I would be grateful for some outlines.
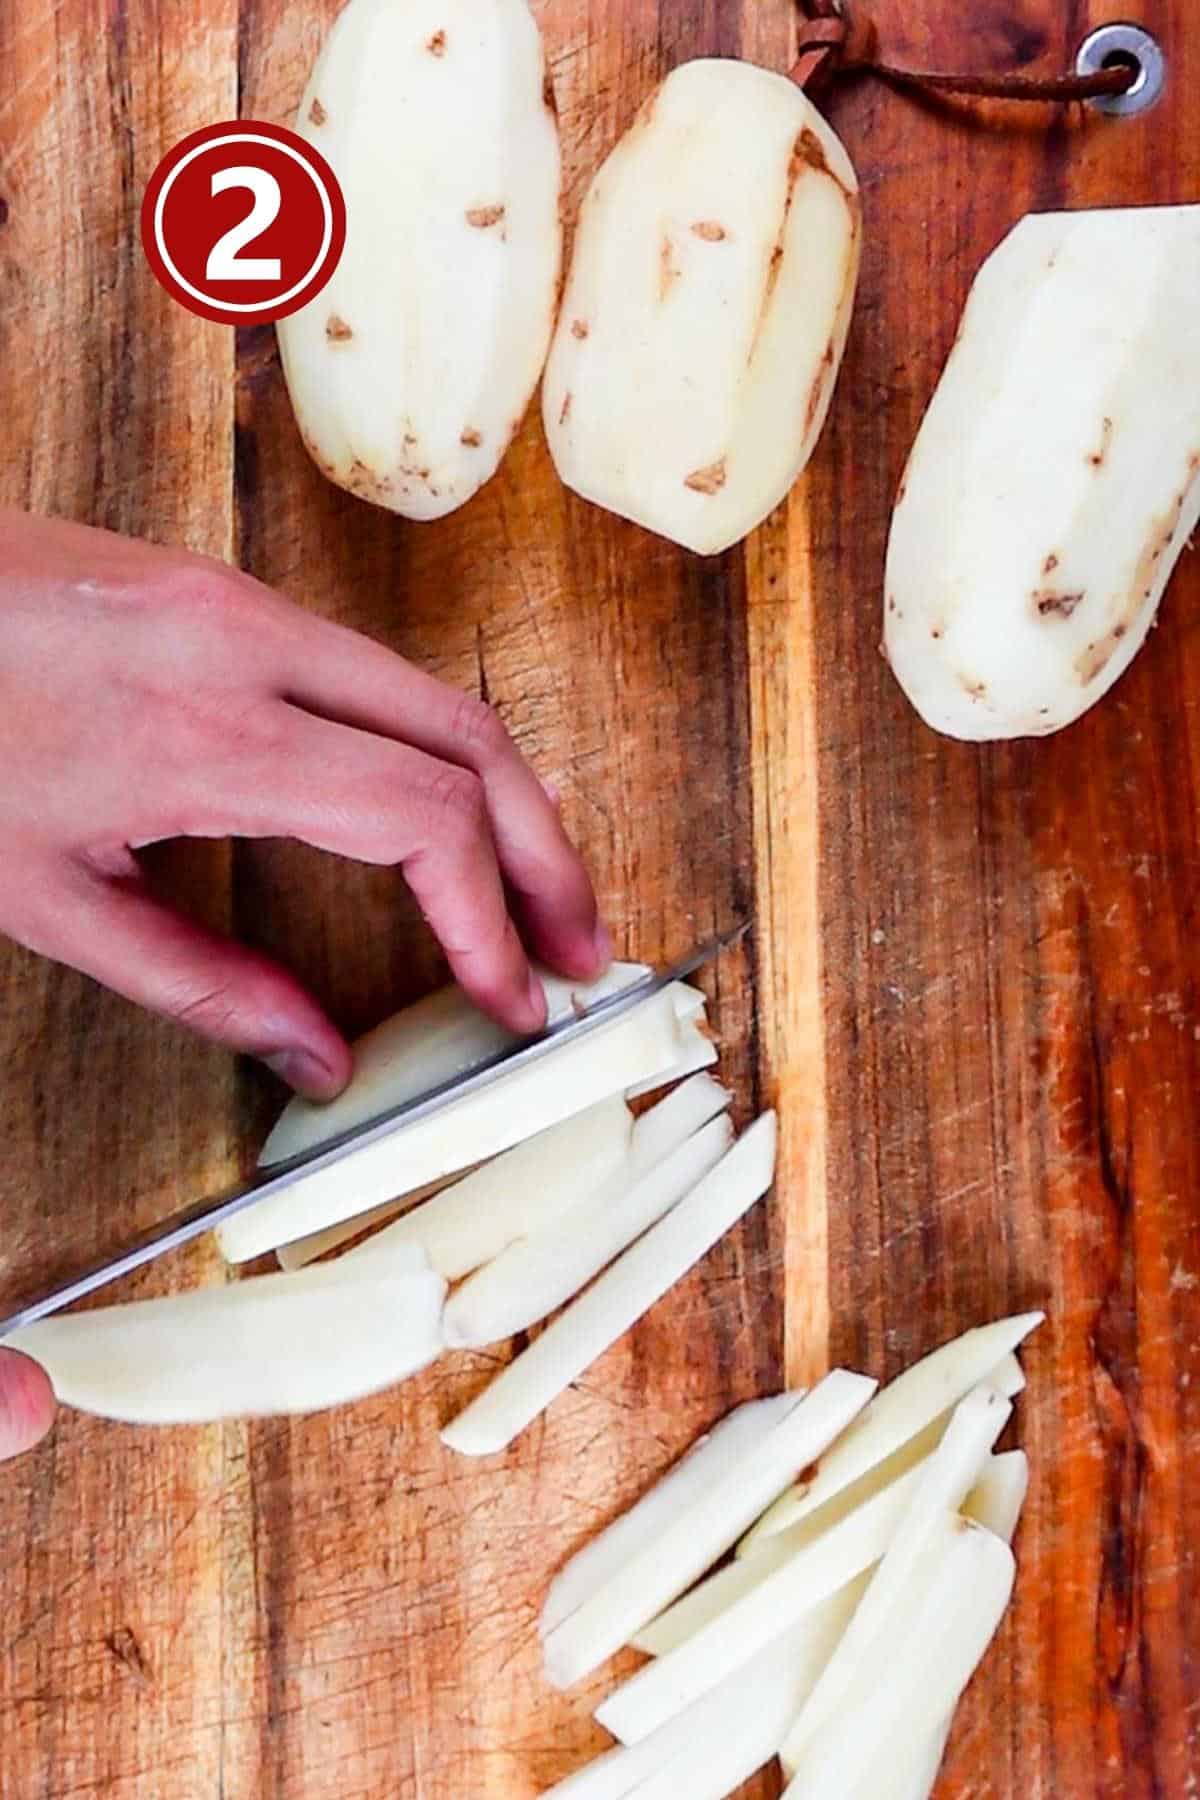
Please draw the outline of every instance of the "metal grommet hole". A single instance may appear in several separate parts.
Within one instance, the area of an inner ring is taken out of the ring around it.
[[[1120,94],[1095,97],[1087,103],[1110,116],[1131,117],[1146,111],[1158,101],[1165,87],[1166,67],[1164,53],[1157,39],[1142,26],[1130,23],[1114,23],[1099,28],[1088,35],[1077,53],[1075,68],[1077,74],[1087,75],[1115,67],[1126,67],[1135,71],[1135,77],[1129,88]]]

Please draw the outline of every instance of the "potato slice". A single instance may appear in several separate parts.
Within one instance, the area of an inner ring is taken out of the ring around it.
[[[699,1025],[678,1020],[675,995],[669,987],[581,1037],[561,1043],[539,1060],[496,1076],[479,1090],[456,1099],[435,1114],[413,1120],[382,1139],[361,1146],[334,1165],[308,1172],[281,1193],[259,1201],[221,1227],[216,1238],[227,1260],[240,1263],[340,1221],[423,1184],[485,1160],[628,1087],[632,1079],[677,1066]]]
[[[176,1424],[315,1411],[368,1395],[394,1384],[434,1360],[442,1348],[441,1315],[445,1286],[419,1251],[408,1245],[380,1248],[372,1242],[329,1264],[294,1273],[272,1274],[169,1296],[47,1318],[11,1335],[5,1342],[33,1357],[48,1371],[60,1402],[99,1416],[142,1424]]]
[[[561,256],[559,145],[553,101],[536,22],[524,0],[351,0],[333,26],[302,100],[297,128],[332,164],[347,202],[347,233],[343,259],[319,297],[277,326],[285,375],[304,441],[321,472],[356,495],[414,519],[436,519],[462,505],[495,471],[527,408],[542,368],[554,320]]]
[[[908,698],[930,726],[957,738],[979,740],[1046,734],[1070,724],[1102,697],[1135,658],[1155,617],[1168,578],[1200,515],[1200,205],[1027,215],[1003,241],[977,275],[956,342],[917,438],[896,504],[887,558],[884,634],[886,655]]]
[[[567,1687],[593,1670],[630,1639],[631,1634],[697,1578],[734,1541],[743,1518],[786,1478],[786,1470],[829,1443],[867,1401],[874,1385],[866,1378],[839,1370],[831,1373],[782,1417],[743,1465],[726,1468],[718,1481],[704,1485],[697,1494],[680,1486],[677,1510],[667,1529],[651,1541],[546,1636],[544,1649],[547,1678],[557,1687]]]
[[[582,207],[569,278],[543,384],[544,421],[552,454],[563,482],[588,499],[705,555],[727,548],[759,524],[786,495],[808,461],[826,416],[848,329],[859,263],[860,211],[856,177],[844,147],[812,103],[788,78],[741,61],[704,59],[679,65],[650,99],[594,178]]]
[[[797,1743],[792,1733],[783,1755],[794,1773],[785,1794],[794,1800],[911,1800],[930,1791],[932,1750],[991,1640],[1010,1599],[1014,1577],[1012,1550],[993,1533],[944,1509],[927,1524],[922,1549],[896,1593],[885,1627],[857,1648],[836,1708],[823,1714],[821,1726]]]
[[[577,1552],[552,1581],[541,1615],[540,1630],[545,1637],[616,1576],[624,1565],[654,1546],[680,1515],[697,1502],[715,1485],[755,1458],[774,1428],[804,1398],[803,1392],[786,1392],[765,1399],[747,1402],[726,1415],[681,1458],[641,1499]]]
[[[800,1746],[810,1741],[839,1710],[874,1642],[890,1640],[900,1601],[920,1561],[940,1539],[946,1514],[957,1512],[981,1473],[993,1444],[1011,1415],[1012,1403],[991,1388],[977,1387],[960,1402],[942,1441],[922,1468],[914,1497],[837,1649],[789,1735],[788,1753],[798,1765]],[[931,1730],[945,1714],[945,1707],[930,1720]],[[984,1533],[995,1543],[994,1534]]]
[[[742,1590],[734,1596],[723,1595],[705,1622],[689,1632],[682,1642],[617,1688],[597,1711],[596,1718],[625,1743],[639,1741],[673,1715],[711,1690],[827,1599],[882,1559],[918,1493],[924,1465],[919,1465],[829,1530],[811,1536],[806,1520],[763,1549],[762,1556],[736,1563],[710,1577],[697,1594],[730,1580]]]
[[[354,1076],[338,1099],[322,1104],[293,1097],[268,1136],[258,1162],[266,1167],[308,1150],[471,1071],[520,1040],[481,1012],[456,984],[430,994],[381,1023],[354,1043]],[[550,1025],[570,1018],[578,1007],[588,1008],[632,985],[650,973],[646,964],[615,962],[599,981],[585,988],[539,970],[545,991]],[[688,988],[695,997],[703,1010],[703,996]],[[692,1002],[681,995],[681,1010]]]
[[[1043,1320],[1042,1312],[1029,1312],[970,1330],[914,1364],[882,1390],[854,1427],[823,1461],[813,1478],[782,1497],[744,1539],[738,1554],[748,1552],[772,1534],[806,1517],[895,1453],[957,1403],[975,1384],[993,1379],[1007,1391],[1013,1388],[1013,1373],[1004,1360]]]
[[[810,1688],[829,1649],[807,1625],[787,1634],[694,1705],[637,1745],[619,1747],[588,1764],[550,1790],[545,1800],[711,1800],[724,1800],[773,1757],[789,1723]]]
[[[1007,1542],[1011,1544],[1027,1494],[1029,1482],[1029,1464],[1025,1451],[1016,1450],[990,1456],[962,1509],[964,1514]]]
[[[424,1251],[432,1267],[449,1281],[455,1281],[501,1254],[513,1242],[546,1225],[581,1197],[599,1189],[628,1162],[634,1121],[619,1093],[503,1152],[456,1182],[440,1184],[437,1192],[383,1228],[378,1235],[386,1244],[407,1243]]]
[[[464,1412],[441,1432],[444,1443],[466,1455],[484,1455],[503,1449],[582,1372],[641,1318],[767,1191],[773,1178],[776,1141],[776,1116],[769,1112],[756,1121],[698,1187],[633,1245],[543,1331]]]
[[[466,1281],[448,1301],[444,1322],[445,1340],[450,1347],[482,1347],[513,1336],[545,1318],[572,1299],[602,1269],[689,1194],[730,1149],[734,1130],[726,1114],[715,1118],[637,1178],[620,1168],[602,1187],[583,1197],[538,1231],[515,1242]]]

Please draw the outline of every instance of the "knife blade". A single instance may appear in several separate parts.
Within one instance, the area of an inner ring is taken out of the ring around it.
[[[564,1043],[587,1036],[687,976],[739,941],[750,927],[747,923],[701,944],[667,969],[651,971],[633,984],[537,1034],[500,1051],[476,1067],[292,1157],[258,1170],[249,1180],[221,1194],[196,1202],[154,1225],[121,1249],[0,1320],[0,1339],[61,1309],[205,1234],[257,1202],[286,1191],[301,1178],[333,1166],[417,1120],[427,1118],[519,1068],[533,1065]]]

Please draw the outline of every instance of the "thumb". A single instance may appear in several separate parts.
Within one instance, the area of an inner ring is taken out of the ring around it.
[[[234,1050],[258,1056],[283,1080],[310,1099],[329,1100],[342,1091],[352,1072],[352,1055],[341,1034],[294,977],[267,957],[196,924],[152,897],[137,874],[113,880],[80,868],[69,875],[51,927],[32,947],[67,963],[138,1004]]]
[[[55,1402],[50,1380],[43,1370],[29,1358],[14,1350],[0,1348],[0,1461],[15,1456],[31,1448],[48,1432],[53,1421]]]

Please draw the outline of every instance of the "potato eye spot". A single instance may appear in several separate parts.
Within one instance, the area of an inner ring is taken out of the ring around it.
[[[684,485],[693,491],[706,495],[713,495],[723,488],[727,480],[726,458],[722,457],[718,461],[698,469],[685,477]]]

